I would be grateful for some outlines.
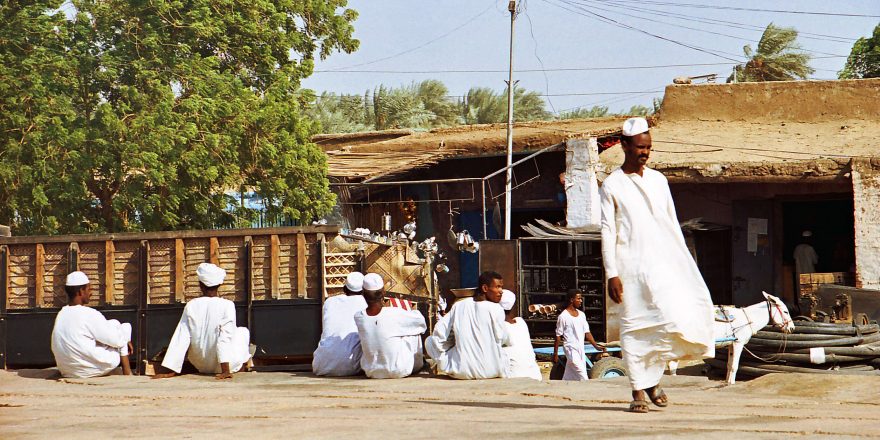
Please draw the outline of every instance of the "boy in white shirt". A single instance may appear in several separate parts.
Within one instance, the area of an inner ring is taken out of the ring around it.
[[[516,315],[514,307],[516,296],[512,291],[504,289],[499,304],[507,312],[506,323],[510,341],[510,345],[503,348],[510,362],[508,378],[517,378],[522,377],[537,380],[543,380],[534,352],[528,327],[524,320]]]
[[[367,376],[375,379],[401,378],[418,373],[424,365],[421,336],[427,329],[424,317],[417,310],[407,310],[393,306],[383,307],[384,285],[382,278],[378,274],[370,273],[365,276],[363,295],[367,305],[366,309],[355,314],[354,319],[360,339],[362,354],[360,365]]]
[[[107,375],[121,364],[124,375],[131,375],[131,370],[128,356],[131,349],[131,325],[114,320],[108,320],[98,311],[89,307],[90,287],[89,280],[85,273],[77,271],[69,274],[66,279],[65,289],[69,302],[57,315],[51,336],[51,347],[58,369],[64,377],[86,378]]]
[[[579,310],[583,302],[582,293],[579,289],[572,289],[567,292],[568,306],[559,315],[557,320],[556,337],[554,345],[553,358],[554,364],[558,363],[558,348],[561,338],[564,342],[564,352],[567,360],[563,380],[582,381],[589,380],[586,366],[584,346],[585,337],[598,351],[605,351],[604,347],[599,346],[591,334],[584,312]]]

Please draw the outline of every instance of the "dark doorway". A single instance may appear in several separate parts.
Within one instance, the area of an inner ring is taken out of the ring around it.
[[[803,241],[802,232],[808,230],[812,233],[812,244],[819,258],[815,272],[852,272],[855,260],[854,251],[854,207],[852,198],[848,194],[846,199],[815,201],[795,201],[782,203],[783,217],[783,264],[794,265],[793,254],[794,248]]]

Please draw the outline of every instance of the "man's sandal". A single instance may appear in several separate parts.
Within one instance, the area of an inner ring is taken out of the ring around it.
[[[648,396],[655,405],[659,407],[667,407],[669,403],[668,402],[668,398],[665,392],[658,385],[648,391]]]
[[[628,412],[639,413],[649,413],[649,407],[646,400],[639,399],[635,399],[630,403],[629,407]]]

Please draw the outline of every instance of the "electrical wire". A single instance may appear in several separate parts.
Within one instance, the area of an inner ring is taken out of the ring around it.
[[[662,6],[668,6],[682,8],[690,8],[743,11],[779,13],[805,15],[835,16],[840,17],[879,18],[880,15],[856,14],[809,11],[778,10],[770,9],[749,8],[688,3],[681,3],[657,1],[645,0],[612,0],[617,3],[627,3],[648,4]]]

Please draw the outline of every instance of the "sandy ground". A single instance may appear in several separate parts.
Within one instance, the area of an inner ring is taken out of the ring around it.
[[[238,373],[233,381],[217,381],[209,376],[190,375],[162,380],[116,376],[82,380],[58,380],[52,370],[0,371],[0,438],[178,438],[486,438],[574,438],[777,438],[880,437],[880,378],[786,374],[768,376],[730,386],[699,376],[666,377],[663,383],[672,403],[667,409],[653,408],[649,415],[623,412],[629,401],[628,382],[623,378],[577,383],[554,381],[509,380],[459,381],[423,375],[400,380],[338,379],[319,378],[305,373],[277,372]]]

